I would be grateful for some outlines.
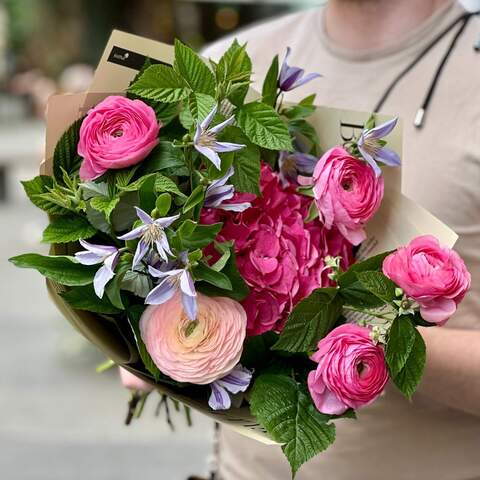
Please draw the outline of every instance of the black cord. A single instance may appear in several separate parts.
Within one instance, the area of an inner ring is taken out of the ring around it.
[[[397,85],[431,50],[440,41],[457,25],[461,22],[463,22],[461,28],[457,34],[455,40],[450,47],[448,52],[447,59],[455,45],[456,41],[463,31],[468,21],[474,14],[472,13],[465,13],[456,19],[442,31],[421,51],[417,57],[398,74],[387,88],[382,96],[373,110],[374,113],[379,112]],[[445,57],[441,64],[442,68],[446,61]],[[433,91],[435,87],[433,86]]]

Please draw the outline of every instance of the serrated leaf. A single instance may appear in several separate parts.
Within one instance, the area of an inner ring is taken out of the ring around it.
[[[237,120],[240,127],[252,143],[271,150],[292,150],[292,141],[287,126],[281,119],[278,114],[271,106],[258,102],[252,102],[239,108],[237,114]]]
[[[426,345],[420,333],[415,328],[415,340],[409,356],[403,368],[393,379],[394,383],[407,398],[411,398],[415,392],[422,378],[426,360]]]
[[[80,128],[83,121],[83,118],[74,122],[63,134],[55,147],[53,158],[53,171],[54,177],[59,183],[64,184],[62,168],[68,175],[72,176],[79,171],[82,159],[77,152],[77,148],[79,137]]]
[[[95,274],[99,267],[95,265],[91,266],[82,265],[74,261],[71,257],[61,256],[45,256],[31,253],[17,256],[9,259],[15,266],[22,268],[30,268],[35,269],[44,276],[63,285],[70,286],[82,286],[91,284]]]
[[[415,342],[415,329],[408,316],[402,316],[395,319],[389,331],[388,340],[385,352],[385,355],[391,376],[394,377],[404,368]]]
[[[133,182],[128,184],[124,186],[118,186],[119,190],[123,192],[132,192],[140,190],[144,183],[152,177],[153,177],[157,174],[153,173],[142,176]]]
[[[205,189],[203,185],[198,185],[192,192],[191,194],[186,201],[182,209],[183,213],[186,213],[194,208],[201,203],[204,199]]]
[[[365,272],[360,272],[356,274],[360,282],[365,289],[380,299],[385,303],[391,303],[396,297],[396,292],[395,294],[396,287],[395,283],[385,276],[382,272],[376,271],[369,271]]]
[[[40,175],[30,180],[21,182],[25,192],[28,197],[33,204],[42,210],[52,215],[59,215],[68,214],[69,210],[61,207],[56,203],[54,203],[43,197],[41,195],[48,192],[50,188],[53,188],[54,184],[53,178],[44,175]]]
[[[110,216],[113,211],[119,202],[120,201],[120,197],[109,198],[105,197],[93,197],[90,201],[91,207],[96,210],[103,213],[108,221],[110,220]]]
[[[140,78],[129,87],[128,91],[137,95],[143,98],[165,103],[175,103],[187,97],[190,93],[190,89],[181,76],[176,73],[173,68],[160,64],[150,66],[140,77]]]
[[[183,198],[187,198],[186,195],[181,192],[175,182],[165,176],[158,174],[155,180],[155,193],[161,193],[165,192],[172,193]]]
[[[279,59],[277,54],[273,60],[271,65],[268,71],[263,84],[262,93],[262,102],[270,106],[275,107],[276,102],[277,98],[278,88],[279,66]]]
[[[310,295],[297,304],[289,316],[286,324],[282,332],[278,341],[273,348],[279,350],[284,350],[292,352],[307,352],[315,349],[319,341],[328,334],[335,324],[342,310],[343,303],[337,289],[333,288],[322,288],[313,291]]]
[[[335,424],[329,423],[330,417],[318,412],[307,392],[291,378],[285,375],[266,374],[258,376],[254,384],[250,398],[250,409],[260,423],[274,440],[282,444],[282,449],[290,464],[294,477],[300,467],[334,442],[335,438]]]
[[[82,239],[88,239],[96,234],[96,229],[85,218],[74,215],[64,216],[53,219],[44,231],[42,241],[48,243],[64,243],[73,242]]]
[[[215,96],[215,79],[212,72],[201,58],[190,48],[181,42],[177,40],[175,42],[175,59],[174,68],[179,73],[191,90],[195,92],[206,94],[211,96]]]
[[[83,287],[79,287],[73,288],[67,292],[61,294],[62,298],[68,302],[71,307],[78,310],[82,310],[102,314],[117,314],[122,311],[113,306],[107,298],[100,299],[96,294],[92,286],[85,286]]]
[[[193,92],[189,97],[189,109],[191,113],[192,119],[196,124],[204,120],[212,110],[216,103],[215,99],[212,96],[201,93]]]

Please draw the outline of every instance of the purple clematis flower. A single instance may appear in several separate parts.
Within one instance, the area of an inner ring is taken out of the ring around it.
[[[291,52],[291,48],[288,46],[286,55],[281,69],[279,81],[279,87],[281,91],[285,92],[290,91],[299,87],[313,80],[322,76],[317,73],[313,73],[306,75],[304,70],[298,67],[292,67],[288,65],[288,60],[290,56]]]
[[[114,270],[116,265],[117,265],[120,253],[116,247],[112,246],[97,245],[89,243],[83,240],[80,240],[80,244],[87,250],[75,253],[76,260],[83,265],[93,265],[103,263],[103,266],[97,271],[93,282],[95,293],[99,298],[103,298],[105,287],[108,282],[113,278],[115,274]]]
[[[211,390],[211,395],[208,402],[210,407],[214,410],[228,410],[231,406],[231,399],[229,393],[235,394],[246,391],[250,384],[253,373],[247,369],[238,364],[228,375],[210,384]]]
[[[216,105],[206,118],[199,125],[198,123],[194,139],[194,148],[201,154],[207,157],[215,166],[219,171],[221,168],[221,160],[218,153],[230,152],[239,150],[245,147],[245,145],[217,141],[217,134],[234,122],[235,118],[234,115],[225,121],[209,129],[210,125],[217,112],[217,107]]]
[[[131,267],[135,268],[145,256],[155,245],[160,256],[164,261],[168,260],[167,254],[173,256],[169,246],[167,238],[164,229],[171,225],[174,221],[178,219],[180,215],[171,216],[158,219],[154,219],[140,208],[135,207],[138,218],[142,221],[142,225],[119,237],[120,240],[131,240],[140,238]]]
[[[230,167],[224,176],[212,182],[207,188],[205,198],[204,207],[209,208],[217,208],[228,211],[241,212],[251,207],[251,203],[246,202],[235,204],[223,204],[224,201],[232,199],[235,192],[234,186],[225,184],[234,173],[233,167]]]
[[[381,139],[388,135],[394,128],[399,120],[395,118],[372,129],[365,129],[361,135],[357,145],[360,152],[363,157],[372,167],[377,177],[381,175],[381,169],[377,162],[380,162],[389,166],[399,166],[401,161],[397,153],[390,149],[384,147],[384,143]]]
[[[281,151],[279,158],[279,168],[280,170],[279,177],[284,187],[288,185],[290,180],[296,181],[299,172],[309,175],[313,174],[315,166],[318,160],[315,156],[299,152],[293,152]]]
[[[171,299],[176,292],[180,290],[182,302],[185,311],[190,320],[194,321],[197,316],[197,309],[196,292],[193,279],[189,271],[185,268],[174,269],[169,271],[161,271],[149,265],[149,272],[151,276],[161,279],[159,283],[148,295],[145,300],[145,303],[151,305],[159,305],[164,303]]]

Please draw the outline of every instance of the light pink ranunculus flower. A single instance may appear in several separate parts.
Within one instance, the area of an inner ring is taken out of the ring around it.
[[[250,288],[250,293],[242,303],[247,313],[248,320],[247,331],[248,336],[261,334],[268,331],[281,331],[290,312],[295,305],[317,288],[333,285],[325,268],[324,259],[326,255],[342,256],[342,268],[348,268],[353,257],[351,244],[334,228],[328,230],[317,220],[305,224],[311,199],[296,192],[295,186],[283,187],[278,175],[268,165],[262,164],[260,184],[262,195],[257,197],[250,194],[237,194],[230,202],[239,203],[247,201],[253,206],[242,212],[228,212],[217,209],[204,209],[201,218],[202,223],[210,223],[223,222],[223,227],[217,238],[219,242],[234,240],[237,264],[241,275]],[[205,252],[216,261],[218,254],[212,247]]]
[[[376,177],[374,170],[365,162],[352,156],[342,147],[335,147],[326,152],[320,159],[316,165],[313,176],[313,190],[317,207],[320,213],[320,218],[328,229],[334,226],[354,245],[360,244],[366,237],[364,229],[365,224],[371,219],[378,209],[383,198],[384,190],[384,182],[383,177]]]
[[[149,393],[154,390],[154,386],[148,383],[130,372],[124,368],[119,367],[119,372],[121,381],[123,386],[128,389],[145,393]]]
[[[471,276],[460,256],[454,251],[449,248],[441,246],[436,238],[432,236],[420,236],[411,241],[409,245],[399,248],[385,259],[383,265],[383,273],[401,288],[402,288],[407,296],[413,298],[420,306],[420,314],[426,321],[442,325],[455,313],[457,306],[464,297],[470,287],[471,281]]]
[[[352,324],[344,324],[335,329],[318,343],[318,351],[310,358],[319,364],[317,368],[308,375],[308,387],[315,405],[320,412],[332,415],[341,415],[350,408],[355,409],[373,403],[383,391],[389,377],[382,347],[374,344],[370,336],[370,329]]]
[[[236,366],[240,359],[246,332],[247,317],[243,308],[238,302],[226,297],[209,297],[198,293],[197,299],[198,309],[197,320],[192,322],[185,313],[180,298],[177,294],[164,304],[148,306],[140,320],[141,336],[152,359],[161,372],[177,381],[203,385],[209,384],[226,375]]]
[[[82,123],[79,134],[78,153],[83,159],[80,170],[80,176],[82,180],[91,180],[100,176],[110,169],[121,169],[137,164],[143,160],[159,142],[158,136],[160,125],[152,108],[140,100],[133,100],[120,96],[109,96],[90,110]]]

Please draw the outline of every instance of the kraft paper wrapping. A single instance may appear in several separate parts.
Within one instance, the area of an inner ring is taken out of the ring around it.
[[[41,172],[48,175],[52,174],[52,158],[56,143],[67,127],[77,119],[86,114],[90,108],[108,95],[123,93],[138,70],[121,63],[136,58],[138,67],[137,53],[168,64],[173,62],[173,50],[171,46],[114,30],[97,69],[89,92],[82,94],[55,95],[50,99],[47,110],[47,133],[45,159],[41,166]],[[424,209],[401,194],[401,169],[385,168],[385,196],[381,208],[367,227],[368,238],[359,251],[360,258],[396,248],[407,243],[418,235],[432,234],[438,237],[441,243],[453,247],[458,235]],[[102,317],[86,312],[73,310],[58,294],[65,288],[51,281],[47,281],[47,287],[52,300],[61,312],[80,333],[116,363],[123,366],[147,381],[152,381],[136,368],[138,354],[115,325]],[[346,141],[359,130],[369,117],[369,113],[335,109],[319,106],[314,115],[308,119],[316,128],[323,151]],[[267,444],[275,444],[250,413],[248,407],[236,408],[221,412],[214,412],[204,403],[182,395],[181,390],[165,386],[156,386],[160,392],[236,430],[242,434]],[[401,155],[402,147],[401,128],[397,127],[388,138],[389,146]],[[52,254],[66,254],[63,246],[52,246]],[[380,116],[379,120],[384,121],[392,117]],[[251,96],[259,95],[252,91]]]

